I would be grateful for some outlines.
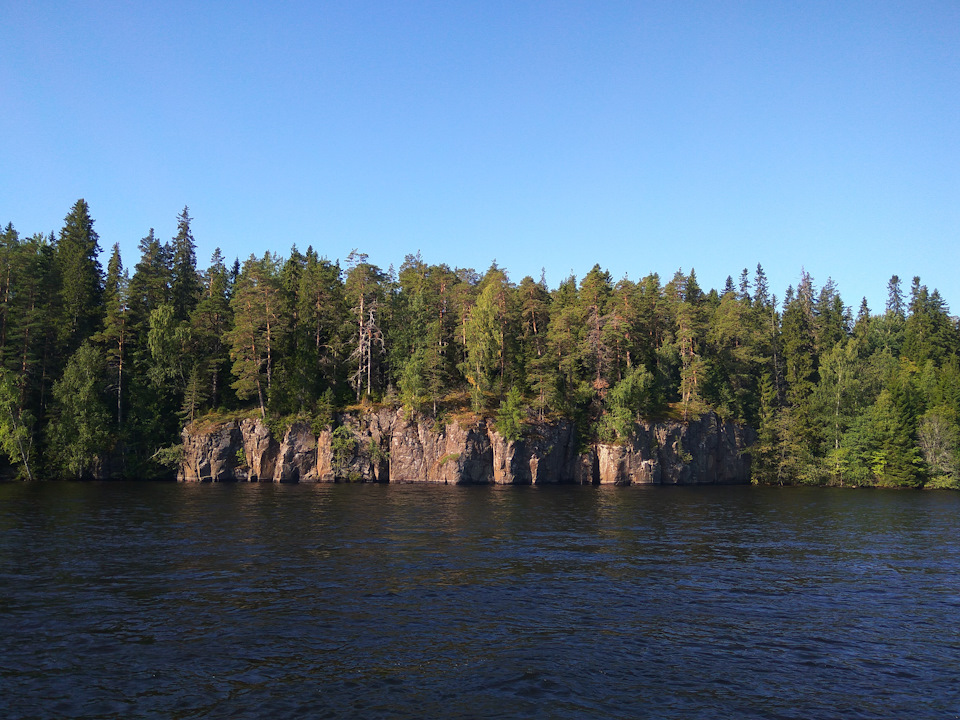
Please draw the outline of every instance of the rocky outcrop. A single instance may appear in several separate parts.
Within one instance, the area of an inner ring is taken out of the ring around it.
[[[277,469],[278,447],[266,425],[258,420],[250,419],[241,420],[239,428],[242,438],[242,451],[248,475],[248,479],[252,481],[265,480],[273,480]]]
[[[230,480],[247,480],[246,459],[241,460],[243,449],[242,436],[237,422],[228,422],[195,430],[185,429],[182,433],[184,451],[183,458],[178,475],[178,480],[185,481]]]
[[[450,484],[485,484],[492,481],[492,451],[486,422],[482,420],[464,425],[455,422],[439,424],[427,418],[409,418],[402,412],[397,415],[389,446],[389,479],[394,482],[430,482]]]
[[[274,467],[274,478],[282,482],[306,482],[318,480],[318,438],[313,435],[309,426],[304,423],[296,423],[287,430],[278,450]]]
[[[592,450],[596,455],[596,465],[592,481],[602,484],[628,485],[633,484],[732,484],[748,482],[750,475],[750,456],[747,449],[754,440],[754,434],[748,428],[721,420],[715,413],[708,413],[691,422],[638,423],[631,442],[620,445],[598,445]]]
[[[503,484],[581,483],[584,478],[578,470],[578,440],[573,424],[566,420],[555,423],[543,423],[530,428],[523,438],[515,441],[506,440],[494,429],[490,434],[493,456],[493,482]]]
[[[183,458],[178,474],[179,481],[221,481],[238,480],[261,481],[297,481],[314,479],[317,471],[317,440],[306,425],[296,424],[287,431],[281,443],[276,442],[266,425],[259,420],[245,419],[239,422],[229,422],[192,429],[188,427],[183,430]]]
[[[295,482],[427,482],[451,484],[520,484],[575,483],[627,485],[636,484],[728,484],[749,482],[751,430],[708,413],[691,422],[638,423],[631,441],[621,444],[598,444],[582,449],[573,423],[562,421],[532,425],[519,440],[506,440],[487,419],[440,423],[426,416],[410,415],[402,410],[385,409],[374,412],[338,416],[335,429],[327,428],[316,435],[306,423],[295,423],[278,441],[258,418],[183,430],[184,457],[178,477],[181,481],[220,481],[237,480]]]

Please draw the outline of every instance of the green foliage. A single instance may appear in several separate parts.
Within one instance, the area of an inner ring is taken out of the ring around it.
[[[177,469],[181,464],[184,457],[184,446],[181,444],[178,444],[160,448],[154,453],[153,458],[156,463],[169,469]]]
[[[525,408],[522,396],[517,387],[512,387],[498,410],[496,421],[496,429],[507,441],[516,441],[522,437],[525,420]]]
[[[295,419],[288,416],[268,415],[263,420],[269,431],[272,439],[278,443],[282,442],[284,437]]]
[[[235,379],[231,385],[240,399],[257,397],[262,417],[266,418],[266,401],[269,396],[273,377],[275,349],[285,331],[284,319],[280,313],[280,292],[275,258],[266,252],[262,260],[252,256],[244,263],[243,270],[238,279],[230,305],[234,318],[234,328],[227,334]]]
[[[425,372],[424,354],[423,350],[417,350],[404,364],[400,380],[400,399],[406,409],[410,412],[418,412],[430,399]]]
[[[311,430],[314,435],[318,435],[329,428],[333,424],[335,405],[333,391],[329,387],[317,401],[316,410],[311,421]]]
[[[0,450],[11,462],[20,466],[19,471],[26,479],[32,479],[31,464],[32,444],[31,426],[33,420],[29,413],[19,408],[19,392],[13,375],[0,367]]]
[[[758,438],[752,449],[753,462],[752,471],[752,479],[753,483],[782,484],[786,481],[782,472],[780,443],[780,408],[777,401],[777,394],[770,373],[763,373],[760,385],[760,400]]]
[[[368,444],[367,451],[367,455],[372,463],[376,464],[384,461],[388,461],[390,456],[389,450],[385,450],[374,438],[371,438]]]
[[[931,487],[960,489],[960,426],[957,419],[957,406],[934,408],[923,415],[918,426],[918,444],[929,473],[930,478],[927,485]]]
[[[338,477],[342,477],[343,472],[349,462],[353,456],[356,448],[356,440],[352,431],[347,425],[341,425],[334,430],[331,437],[332,463],[334,472]]]
[[[181,424],[218,410],[248,412],[253,404],[279,437],[291,417],[308,419],[315,434],[334,427],[336,414],[349,402],[403,405],[411,413],[432,412],[437,430],[451,417],[490,414],[505,437],[520,438],[527,420],[572,419],[583,443],[627,441],[638,419],[665,416],[688,419],[707,409],[757,428],[752,467],[757,482],[946,487],[960,487],[960,327],[940,295],[914,278],[907,298],[897,275],[890,279],[886,308],[874,316],[863,301],[855,322],[831,279],[818,289],[805,271],[779,304],[761,267],[732,276],[719,292],[700,288],[695,272],[678,272],[664,286],[656,274],[614,282],[611,273],[595,265],[580,282],[571,276],[552,289],[528,276],[517,285],[494,263],[482,276],[471,269],[428,264],[419,254],[407,256],[397,273],[382,271],[361,253],[351,253],[344,271],[309,247],[303,254],[294,245],[286,259],[268,252],[231,265],[216,251],[207,270],[198,272],[189,211],[183,208],[172,241],[162,244],[150,230],[129,278],[115,245],[104,273],[98,260],[99,242],[87,204],[80,199],[71,209],[58,236],[21,237],[10,224],[0,232],[0,452],[24,474],[88,476],[116,455],[130,474],[149,474],[176,447]],[[350,430],[334,429],[337,473],[342,478],[359,450]],[[376,463],[383,459],[380,447],[361,448]]]
[[[151,381],[159,388],[182,385],[186,377],[186,362],[188,358],[186,352],[190,342],[190,331],[188,325],[176,322],[174,307],[164,303],[151,312],[147,345],[152,359],[148,373]]]
[[[475,391],[475,411],[480,411],[479,405],[484,393],[493,391],[498,380],[502,380],[502,373],[504,350],[504,340],[498,303],[498,295],[502,288],[497,283],[491,282],[482,291],[469,315],[465,330],[467,362],[464,366],[465,377]]]
[[[175,318],[179,321],[187,320],[198,303],[201,293],[201,283],[196,267],[195,243],[190,225],[192,219],[189,215],[189,210],[186,206],[178,216],[178,231],[172,242],[172,275],[170,289]]]
[[[601,419],[598,433],[601,440],[608,442],[625,441],[632,435],[636,422],[644,415],[653,410],[651,392],[654,382],[654,376],[642,366],[629,371],[626,376],[609,391],[606,398],[606,411]]]
[[[103,273],[98,257],[100,251],[97,234],[94,230],[88,204],[82,199],[77,201],[70,213],[66,216],[57,247],[57,257],[62,283],[60,295],[64,318],[61,331],[66,351],[71,352],[77,348],[82,341],[90,337],[99,327],[103,312]]]
[[[49,426],[49,440],[51,456],[57,467],[73,476],[80,477],[92,470],[101,455],[111,448],[110,416],[103,398],[102,378],[104,374],[104,357],[92,344],[85,343],[76,351],[67,364],[62,377],[53,387],[53,393],[57,406],[57,420]]]

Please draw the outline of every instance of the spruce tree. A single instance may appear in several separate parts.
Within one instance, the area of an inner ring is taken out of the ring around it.
[[[201,284],[196,265],[196,247],[191,228],[192,219],[189,215],[189,209],[185,206],[177,220],[178,231],[172,242],[171,249],[172,260],[170,290],[175,319],[179,322],[187,320],[199,300],[201,292]]]
[[[64,319],[61,336],[65,353],[71,353],[86,339],[99,329],[103,315],[103,272],[98,258],[100,250],[98,243],[99,238],[93,227],[94,222],[90,215],[88,204],[81,198],[75,204],[65,219],[57,246],[57,260],[61,282],[60,294]]]
[[[104,294],[104,304],[105,316],[103,329],[96,337],[97,342],[103,346],[107,367],[111,377],[109,388],[115,394],[116,420],[116,428],[120,431],[123,426],[123,407],[126,388],[125,377],[127,354],[128,329],[127,324],[127,288],[129,280],[122,264],[119,245],[115,243],[108,265]]]

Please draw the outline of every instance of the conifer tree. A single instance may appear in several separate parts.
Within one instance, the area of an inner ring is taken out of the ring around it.
[[[170,292],[175,318],[178,322],[187,320],[199,300],[201,293],[201,284],[196,265],[196,247],[191,228],[192,219],[189,215],[189,209],[185,206],[177,219],[178,231],[172,242],[171,249],[172,262],[171,271]]]
[[[98,258],[100,250],[98,242],[99,238],[93,227],[94,222],[90,215],[88,204],[81,198],[75,204],[65,219],[57,245],[57,261],[59,266],[61,282],[60,294],[64,317],[62,336],[65,352],[72,353],[81,343],[99,329],[103,314],[103,272]]]
[[[284,320],[279,313],[279,286],[275,259],[268,251],[261,260],[252,255],[245,263],[230,303],[234,319],[234,326],[228,335],[235,379],[232,386],[241,400],[256,395],[262,417],[266,417],[266,407],[273,377],[274,351],[284,332]]]
[[[226,385],[225,370],[229,355],[226,339],[232,323],[232,314],[228,297],[228,272],[220,249],[216,248],[212,256],[210,265],[204,276],[202,295],[190,318],[190,332],[193,345],[194,365],[191,369],[188,410],[192,413],[205,399],[215,408],[224,400],[223,389]]]
[[[496,283],[489,283],[481,292],[470,313],[466,329],[466,347],[468,360],[463,373],[472,387],[474,408],[477,412],[484,407],[486,395],[494,391],[497,385],[498,376],[501,370],[504,347],[498,313],[497,293],[499,289]]]
[[[314,369],[316,393],[318,397],[328,390],[339,391],[346,383],[345,360],[349,352],[349,315],[339,264],[320,258],[312,248],[308,248],[298,296],[300,324],[307,335],[311,358]]]
[[[119,244],[114,244],[108,266],[104,291],[104,302],[105,316],[103,329],[95,338],[104,348],[106,364],[111,376],[110,388],[115,395],[116,419],[116,428],[120,431],[123,426],[123,402],[125,390],[125,366],[128,336],[127,325],[127,293],[128,279],[122,265]]]
[[[579,290],[580,313],[587,324],[583,336],[583,347],[580,352],[585,368],[595,392],[602,397],[610,386],[609,375],[613,362],[612,353],[604,331],[609,320],[608,309],[613,294],[610,274],[595,265],[582,281]]]
[[[550,312],[550,296],[544,279],[536,283],[531,276],[526,276],[521,282],[517,291],[520,308],[521,319],[520,352],[523,361],[525,383],[533,392],[535,396],[534,406],[538,414],[539,420],[543,420],[548,404],[547,399],[551,392],[550,388],[555,384],[555,378],[552,372],[553,364],[548,358],[548,332]]]
[[[704,330],[703,295],[693,271],[686,278],[679,270],[672,283],[675,300],[676,345],[680,360],[680,396],[683,412],[683,419],[687,419],[691,410],[696,411],[702,403],[702,391],[707,368],[701,352],[702,335]]]

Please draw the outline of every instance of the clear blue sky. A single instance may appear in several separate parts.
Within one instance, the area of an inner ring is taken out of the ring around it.
[[[551,287],[572,271],[580,278],[597,262],[616,278],[695,268],[703,287],[721,287],[725,278],[762,263],[778,296],[806,267],[819,287],[832,275],[849,306],[866,294],[874,312],[882,309],[891,274],[939,288],[955,314],[960,304],[960,2],[614,2],[331,1],[327,2],[0,2],[0,219],[25,235],[56,230],[78,197],[89,201],[104,252],[119,241],[127,268],[136,264],[138,240],[153,226],[162,240],[174,236],[177,212],[190,205],[201,268],[218,245],[229,258],[311,245],[333,260],[357,247],[385,269],[420,249],[426,261],[485,270],[494,258],[516,281],[544,270]]]

